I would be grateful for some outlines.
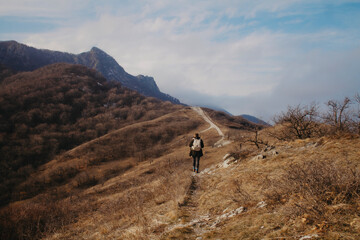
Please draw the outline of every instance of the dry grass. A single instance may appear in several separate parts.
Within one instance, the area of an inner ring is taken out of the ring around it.
[[[77,212],[71,201],[53,201],[53,199],[44,198],[35,202],[31,202],[24,204],[12,204],[6,208],[0,211],[1,227],[1,239],[36,239],[44,237],[47,234],[55,231],[75,221],[77,216]]]
[[[275,150],[280,154],[274,155],[270,152],[261,152],[266,158],[260,159],[250,156],[246,159],[234,163],[227,168],[220,168],[211,174],[202,179],[206,189],[200,198],[199,215],[218,216],[242,206],[246,208],[246,212],[232,217],[228,217],[217,223],[214,228],[206,228],[206,232],[201,235],[206,239],[214,239],[226,236],[226,239],[299,239],[303,236],[315,234],[321,239],[357,239],[359,235],[359,188],[360,184],[359,149],[360,143],[359,139],[334,139],[322,138],[279,143]],[[247,148],[243,145],[243,151]]]
[[[188,153],[188,141],[198,125],[202,128],[203,124],[201,120],[192,110],[186,109],[140,124],[132,125],[81,146],[60,156],[42,167],[39,172],[23,186],[24,191],[43,192],[33,198],[17,203],[16,211],[11,208],[5,208],[2,215],[1,228],[2,239],[30,239],[45,238],[54,239],[73,238],[77,236],[93,239],[114,237],[124,239],[132,239],[136,236],[158,234],[162,228],[163,222],[167,223],[176,220],[178,203],[182,201],[188,188],[191,163]],[[124,156],[115,152],[127,147],[123,137],[135,141],[134,136],[144,140],[142,145],[149,154],[146,159],[139,159],[137,152],[132,149],[130,155]],[[63,216],[51,207],[55,202],[58,207],[71,210],[75,215],[69,214]],[[63,224],[57,225],[53,224],[52,218],[64,219]],[[28,208],[27,206],[40,206],[51,211],[42,213],[37,207]],[[5,218],[6,214],[16,215],[9,224]],[[38,215],[44,223],[39,225],[37,220],[32,217]],[[156,153],[155,149],[161,147],[161,154]],[[24,196],[29,197],[29,192],[21,192]],[[8,232],[13,232],[12,237],[7,237]],[[158,140],[152,142],[155,133]],[[196,124],[190,118],[198,119]],[[48,197],[48,201],[43,202],[44,197]],[[27,213],[18,215],[17,211]],[[52,235],[56,228],[58,233]],[[59,232],[60,227],[65,230]],[[67,207],[71,202],[71,208]]]
[[[51,231],[40,231],[39,235],[45,239],[194,239],[201,237],[205,239],[299,239],[304,236],[313,236],[312,239],[358,239],[360,228],[359,196],[360,172],[359,166],[360,142],[359,138],[326,138],[299,140],[287,142],[267,138],[264,130],[258,135],[275,147],[267,151],[259,150],[252,143],[244,141],[242,136],[249,137],[253,133],[241,131],[233,133],[235,142],[220,148],[214,148],[210,145],[221,138],[214,129],[201,133],[206,146],[200,164],[200,174],[192,174],[191,169],[192,161],[189,157],[187,144],[194,132],[208,129],[208,124],[202,123],[196,128],[175,135],[165,146],[166,150],[161,155],[141,161],[135,156],[113,161],[99,161],[95,164],[90,164],[86,159],[96,159],[92,154],[100,150],[86,152],[101,143],[104,148],[98,156],[106,156],[110,152],[107,146],[111,139],[127,131],[115,133],[104,137],[65,154],[61,158],[49,163],[43,170],[44,176],[61,166],[71,163],[78,167],[78,172],[57,191],[71,191],[60,200],[54,202],[63,207],[70,202],[74,215],[62,224],[61,228],[54,226]],[[186,109],[177,113],[175,120],[190,118],[201,120],[193,110]],[[165,116],[147,123],[147,126],[170,123],[171,116]],[[18,202],[19,206],[37,203],[42,198],[38,197],[30,201]],[[136,129],[148,136],[146,129],[141,130],[140,125],[136,125]],[[52,221],[47,224],[50,230]],[[75,182],[82,183],[77,187]],[[225,131],[226,127],[220,125]]]

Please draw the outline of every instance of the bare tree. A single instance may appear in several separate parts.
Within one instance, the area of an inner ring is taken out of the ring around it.
[[[335,131],[345,131],[349,130],[349,125],[351,121],[351,115],[349,109],[351,102],[351,100],[347,97],[346,96],[342,102],[334,100],[327,101],[327,105],[329,108],[328,112],[324,115],[325,122],[329,124],[333,127]]]
[[[277,131],[276,133],[272,134],[272,136],[283,140],[296,139],[303,139],[307,138],[312,137],[318,134],[319,128],[320,122],[319,124],[319,119],[318,106],[314,103],[309,106],[302,106],[298,105],[294,107],[288,106],[287,112],[283,112],[279,115],[274,117],[274,122],[277,124],[281,124],[282,126],[281,130]]]
[[[355,101],[360,104],[360,97],[359,93],[356,93],[355,96]]]
[[[354,96],[355,101],[357,104],[357,109],[355,113],[355,120],[356,118],[355,122],[356,121],[355,123],[357,127],[358,133],[359,135],[360,133],[360,94],[358,93],[356,93],[355,98]]]
[[[248,142],[254,143],[257,148],[260,149],[260,145],[263,145],[268,146],[268,142],[267,141],[263,141],[263,140],[259,138],[259,129],[257,126],[254,131],[255,133],[254,139],[250,138],[245,141]]]

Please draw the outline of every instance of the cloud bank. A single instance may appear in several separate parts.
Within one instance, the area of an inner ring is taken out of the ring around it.
[[[16,26],[30,22],[34,29],[25,32],[14,29],[7,31],[0,31],[0,40],[13,39],[35,47],[78,53],[89,50],[93,46],[97,46],[113,56],[126,71],[134,75],[141,74],[153,76],[162,91],[180,99],[183,103],[199,105],[212,105],[224,108],[234,114],[251,114],[268,120],[275,113],[285,109],[289,105],[316,101],[321,103],[329,99],[353,95],[360,90],[359,70],[360,54],[360,36],[358,27],[360,22],[360,1],[299,1],[295,0],[257,1],[214,1],[166,1],[162,0],[112,1],[94,1],[86,0],[61,2],[38,0],[29,2],[15,0],[10,2],[0,1],[0,24],[18,22]]]

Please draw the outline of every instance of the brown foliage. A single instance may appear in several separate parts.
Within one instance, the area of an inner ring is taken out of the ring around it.
[[[336,215],[342,213],[332,211],[339,207],[344,211],[343,207],[350,206],[355,207],[359,205],[360,187],[360,171],[350,163],[340,165],[330,160],[311,160],[293,164],[287,169],[283,175],[279,178],[269,180],[269,187],[266,193],[268,201],[276,204],[283,204],[287,202],[288,210],[287,214],[294,218],[302,215],[312,216],[312,220],[319,222],[323,221],[332,222],[337,221]]]
[[[13,187],[25,180],[28,174],[17,174],[18,170],[25,166],[29,165],[35,168],[45,163],[61,152],[71,149],[83,143],[130,124],[155,118],[181,108],[179,106],[162,102],[153,98],[147,98],[135,92],[122,87],[119,83],[109,82],[95,71],[82,66],[66,64],[55,64],[37,70],[33,72],[21,73],[6,78],[1,82],[0,95],[0,186],[3,190],[0,199],[0,205],[9,201]]]
[[[283,126],[282,130],[275,133],[272,135],[275,137],[282,140],[297,139],[304,139],[316,136],[318,135],[320,129],[320,125],[318,119],[319,114],[318,112],[318,108],[316,104],[313,104],[309,106],[302,106],[298,105],[294,107],[288,106],[287,111],[280,114],[273,119],[276,124],[282,124]]]
[[[13,205],[1,210],[0,211],[0,238],[10,240],[17,239],[21,240],[32,239],[39,239],[45,236],[45,234],[53,231],[68,224],[76,219],[76,213],[70,201],[54,202],[50,199],[43,199],[41,202],[18,205]]]

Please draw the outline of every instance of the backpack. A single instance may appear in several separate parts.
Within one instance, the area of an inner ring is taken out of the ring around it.
[[[192,150],[196,151],[200,151],[201,149],[201,139],[197,139],[195,137],[192,145]]]

